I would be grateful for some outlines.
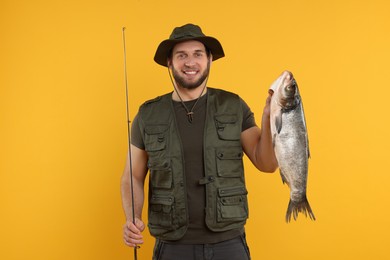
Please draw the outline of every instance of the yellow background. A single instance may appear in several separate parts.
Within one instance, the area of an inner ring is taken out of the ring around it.
[[[298,221],[286,225],[284,218],[289,196],[287,186],[282,184],[279,174],[260,174],[246,161],[250,206],[250,218],[247,225],[247,235],[253,259],[317,259],[389,259],[390,223],[389,120],[390,3],[385,0],[353,0],[299,1],[287,0],[219,1],[203,0],[192,2],[181,1],[113,0],[67,0],[1,0],[0,6],[0,260],[28,259],[132,259],[133,251],[122,244],[123,211],[121,207],[119,186],[127,148],[122,38],[122,25],[127,27],[127,56],[132,118],[142,102],[172,89],[166,70],[152,61],[157,44],[168,37],[174,27],[189,22],[199,24],[206,34],[219,38],[225,50],[226,57],[213,63],[209,85],[237,92],[248,102],[259,122],[269,86],[284,69],[292,70],[299,85],[305,107],[312,155],[309,167],[308,197],[317,219],[314,223],[300,214]],[[154,241],[145,231],[146,242],[139,251],[139,259],[150,259]]]

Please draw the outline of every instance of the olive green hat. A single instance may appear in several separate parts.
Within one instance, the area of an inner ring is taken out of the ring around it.
[[[212,37],[204,35],[200,27],[196,25],[192,24],[187,24],[180,27],[176,27],[168,39],[161,42],[158,47],[155,54],[154,58],[155,62],[163,66],[167,67],[167,58],[176,43],[191,40],[195,40],[200,42],[204,44],[207,49],[211,51],[213,60],[216,60],[225,56],[223,49],[219,41]]]

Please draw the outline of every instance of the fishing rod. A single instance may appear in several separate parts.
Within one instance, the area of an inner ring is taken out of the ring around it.
[[[129,166],[130,184],[130,188],[132,208],[132,221],[135,226],[134,198],[133,177],[132,167],[131,148],[131,125],[129,108],[128,93],[128,84],[127,73],[126,52],[126,46],[125,33],[126,27],[123,27],[122,30],[123,47],[124,55],[124,67],[125,81],[126,105],[127,123],[128,145],[128,152]],[[137,260],[137,251],[138,247],[137,244],[134,248],[134,260]]]

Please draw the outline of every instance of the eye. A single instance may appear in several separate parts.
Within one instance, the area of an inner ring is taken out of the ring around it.
[[[180,53],[176,55],[177,60],[178,59],[182,59],[186,58],[186,55],[184,53]]]

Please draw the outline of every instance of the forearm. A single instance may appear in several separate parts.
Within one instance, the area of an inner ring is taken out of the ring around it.
[[[125,172],[122,178],[121,188],[122,198],[122,205],[125,213],[126,219],[127,220],[132,220],[133,218],[133,205],[132,207],[133,202],[131,189],[130,176],[126,177]],[[144,185],[143,181],[140,181],[134,178],[133,179],[133,184],[134,212],[134,216],[140,219],[141,219],[142,215],[142,211],[144,200]]]
[[[262,118],[261,129],[256,126],[250,128],[241,133],[241,139],[243,147],[245,152],[249,158],[256,168],[263,172],[274,172],[278,166],[277,160],[275,155],[272,138],[270,123],[270,109],[269,111],[271,96],[269,96],[266,101],[266,105],[263,112]]]
[[[147,155],[145,151],[138,148],[132,145],[131,153],[132,163],[133,188],[134,208],[134,216],[141,219],[143,205],[144,203],[144,183],[146,176],[148,170],[146,166],[147,162]],[[128,156],[125,168],[122,176],[121,183],[122,204],[127,220],[133,219],[133,207],[131,187],[130,178],[130,169],[129,156]]]
[[[262,120],[262,124],[259,141],[256,150],[256,157],[259,165],[261,165],[261,171],[266,172],[273,172],[277,169],[278,165],[274,150],[270,125],[270,119],[268,115],[263,115]]]

